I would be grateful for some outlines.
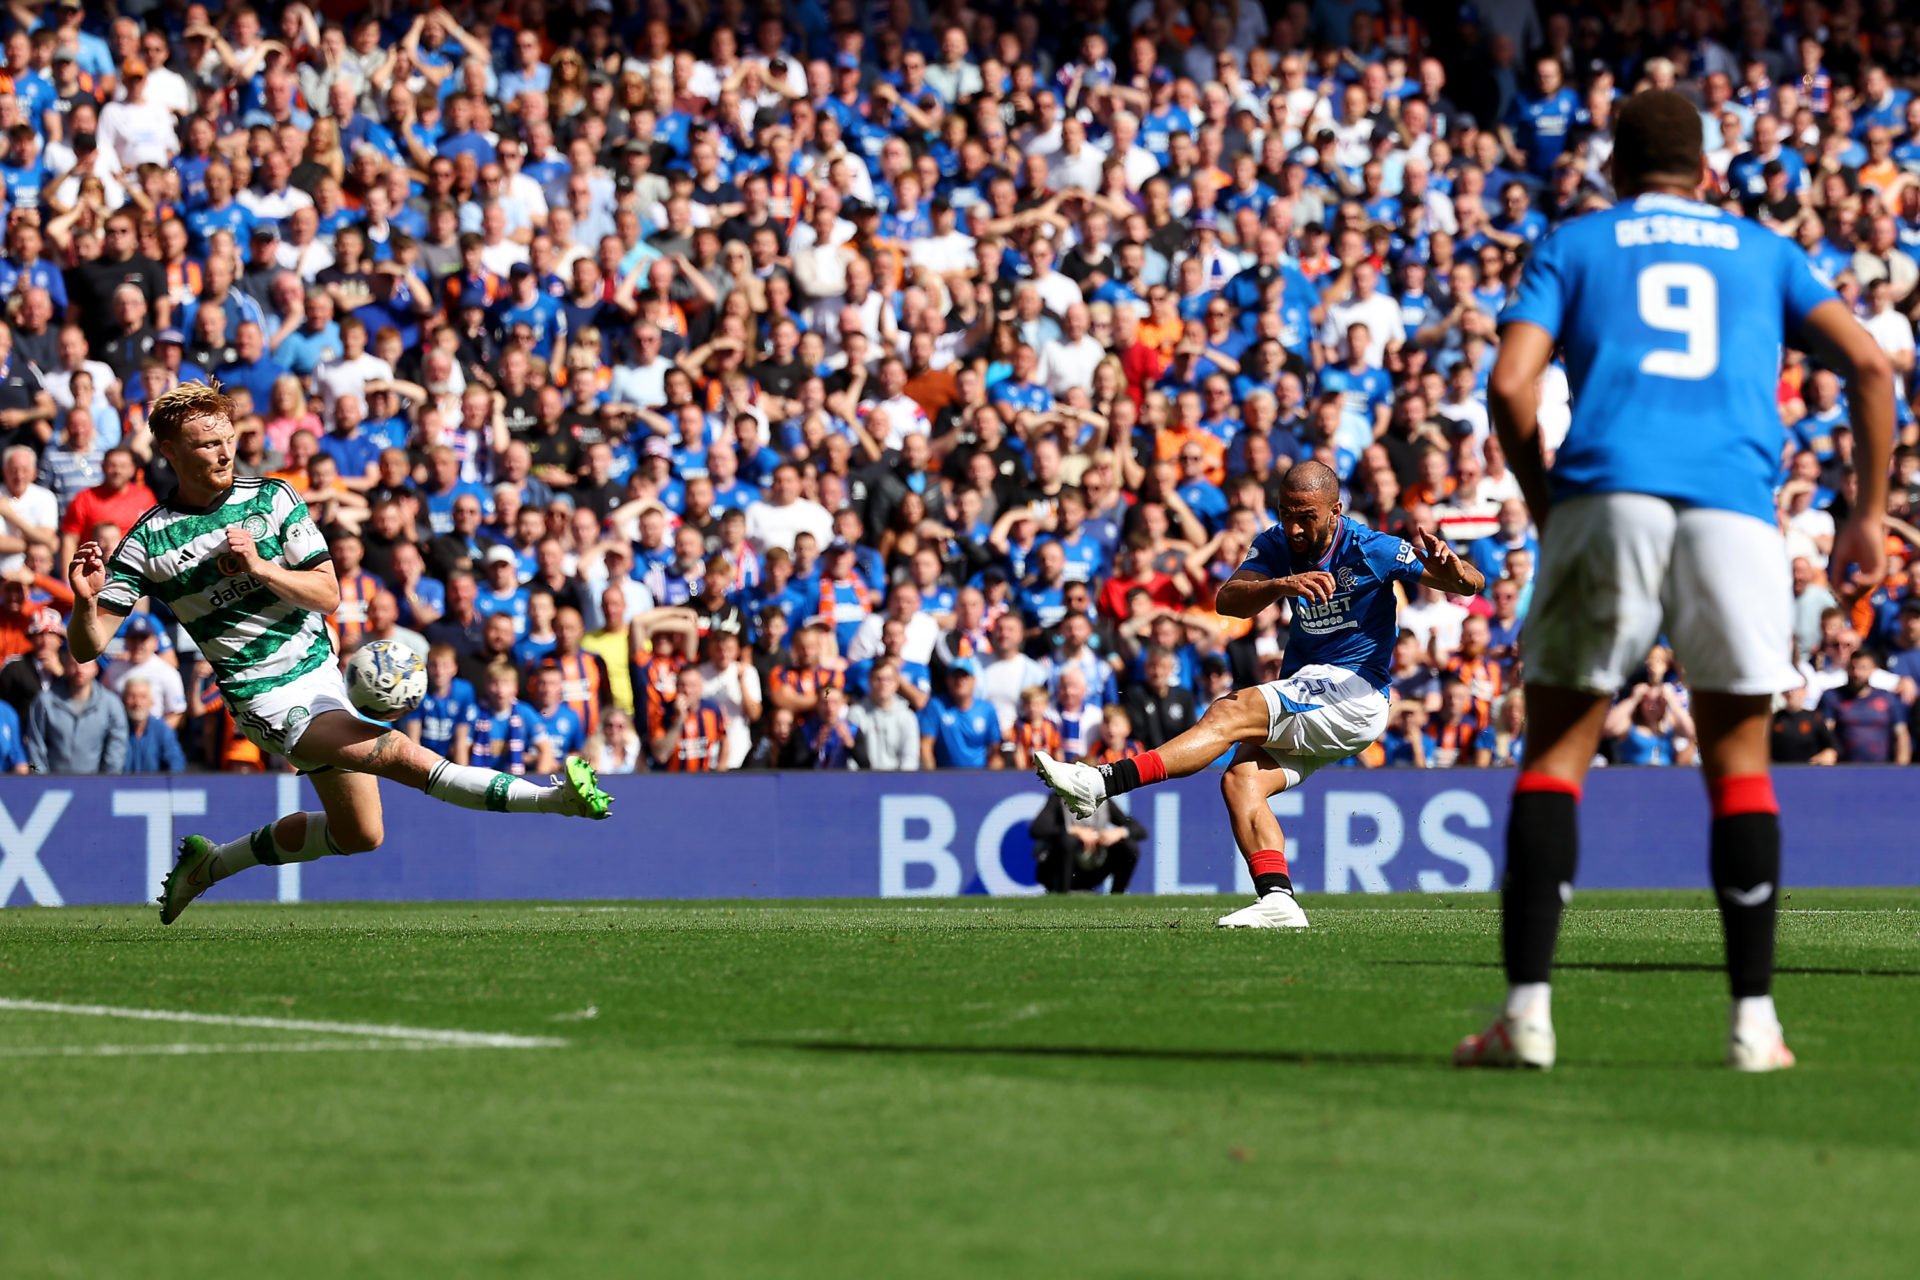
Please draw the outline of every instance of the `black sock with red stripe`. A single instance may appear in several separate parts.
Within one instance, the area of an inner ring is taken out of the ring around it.
[[[1257,850],[1246,856],[1257,897],[1265,897],[1269,892],[1282,891],[1292,894],[1293,888],[1288,871],[1288,866],[1283,850]]]
[[[1723,927],[1728,974],[1734,999],[1769,995],[1774,964],[1781,840],[1777,802],[1769,775],[1755,774],[1720,779],[1709,784],[1713,818],[1710,830],[1710,872]]]
[[[1165,780],[1168,774],[1158,751],[1146,751],[1135,757],[1096,767],[1103,777],[1107,797],[1125,794],[1140,787]]]
[[[1512,801],[1507,834],[1507,863],[1502,885],[1502,929],[1504,961],[1510,985],[1548,983],[1562,912],[1570,896],[1578,859],[1578,804],[1581,792],[1579,785],[1550,775],[1528,771],[1520,774]]]

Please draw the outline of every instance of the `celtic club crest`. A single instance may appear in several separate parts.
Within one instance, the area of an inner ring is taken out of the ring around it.
[[[246,517],[242,523],[242,527],[247,534],[257,540],[265,538],[270,530],[265,518],[258,514],[251,514]]]

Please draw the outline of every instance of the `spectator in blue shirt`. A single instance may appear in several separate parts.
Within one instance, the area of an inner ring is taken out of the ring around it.
[[[531,677],[533,700],[526,708],[529,745],[535,747],[542,761],[531,772],[544,774],[557,770],[564,757],[579,754],[585,748],[586,736],[579,714],[563,700],[563,674],[557,667],[545,666],[537,669]]]
[[[185,772],[186,760],[175,732],[162,716],[154,714],[154,695],[149,683],[144,677],[132,676],[122,686],[120,696],[126,712],[128,734],[125,772],[132,774]]]
[[[948,667],[946,696],[933,698],[920,714],[921,736],[922,768],[1005,768],[1000,749],[1001,732],[998,714],[990,704],[975,700],[977,663],[969,657]]]
[[[216,368],[213,375],[225,389],[243,388],[251,395],[256,412],[263,412],[270,403],[273,383],[290,371],[264,354],[264,338],[259,324],[249,321],[241,325],[235,337],[236,360]]]
[[[1569,134],[1581,105],[1578,95],[1564,85],[1564,73],[1557,54],[1540,56],[1536,62],[1537,88],[1533,95],[1521,95],[1514,100],[1500,129],[1501,140],[1508,156],[1514,163],[1523,163],[1528,173],[1543,181],[1551,175],[1554,162],[1567,146]]]
[[[22,728],[18,714],[10,703],[0,701],[0,772],[23,774],[29,772],[29,763],[25,748]]]

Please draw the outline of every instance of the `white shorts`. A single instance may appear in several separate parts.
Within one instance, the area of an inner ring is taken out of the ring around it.
[[[1680,505],[1647,494],[1589,494],[1555,506],[1544,537],[1538,577],[1521,641],[1527,681],[1611,696],[1620,690],[1665,629],[1690,689],[1739,695],[1779,693],[1802,683],[1793,663],[1791,574],[1781,536],[1773,525],[1745,514]]]
[[[1322,766],[1356,755],[1381,737],[1388,723],[1388,699],[1365,679],[1349,670],[1329,665],[1310,665],[1281,680],[1257,686],[1268,706],[1269,722],[1265,749],[1276,762],[1295,771],[1301,781]]]
[[[336,662],[330,661],[288,683],[242,701],[227,700],[241,733],[266,752],[284,757],[304,771],[320,766],[300,758],[294,749],[314,718],[328,711],[344,711],[358,718],[349,699],[344,677]]]

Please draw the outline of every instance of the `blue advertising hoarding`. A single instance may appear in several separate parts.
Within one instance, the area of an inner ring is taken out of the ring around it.
[[[616,817],[607,822],[463,811],[387,785],[386,845],[377,853],[247,872],[213,891],[215,900],[391,901],[880,897],[1035,894],[1028,827],[1044,795],[1026,774],[945,772],[932,774],[752,774],[611,779]],[[181,836],[195,830],[226,839],[292,809],[317,807],[310,789],[295,777],[188,775],[177,778],[20,778],[0,782],[0,905],[127,904],[150,900]],[[1296,884],[1310,892],[1460,892],[1492,889],[1498,881],[1511,772],[1336,770],[1276,800]],[[1920,884],[1920,791],[1903,770],[1784,769],[1775,776],[1785,812],[1788,883],[1809,888]],[[1705,883],[1706,803],[1696,771],[1599,770],[1589,784],[1583,811],[1581,885],[1590,888],[1691,888]],[[1165,894],[1238,892],[1250,887],[1227,827],[1214,773],[1130,795],[1129,806],[1150,832],[1132,891]]]

